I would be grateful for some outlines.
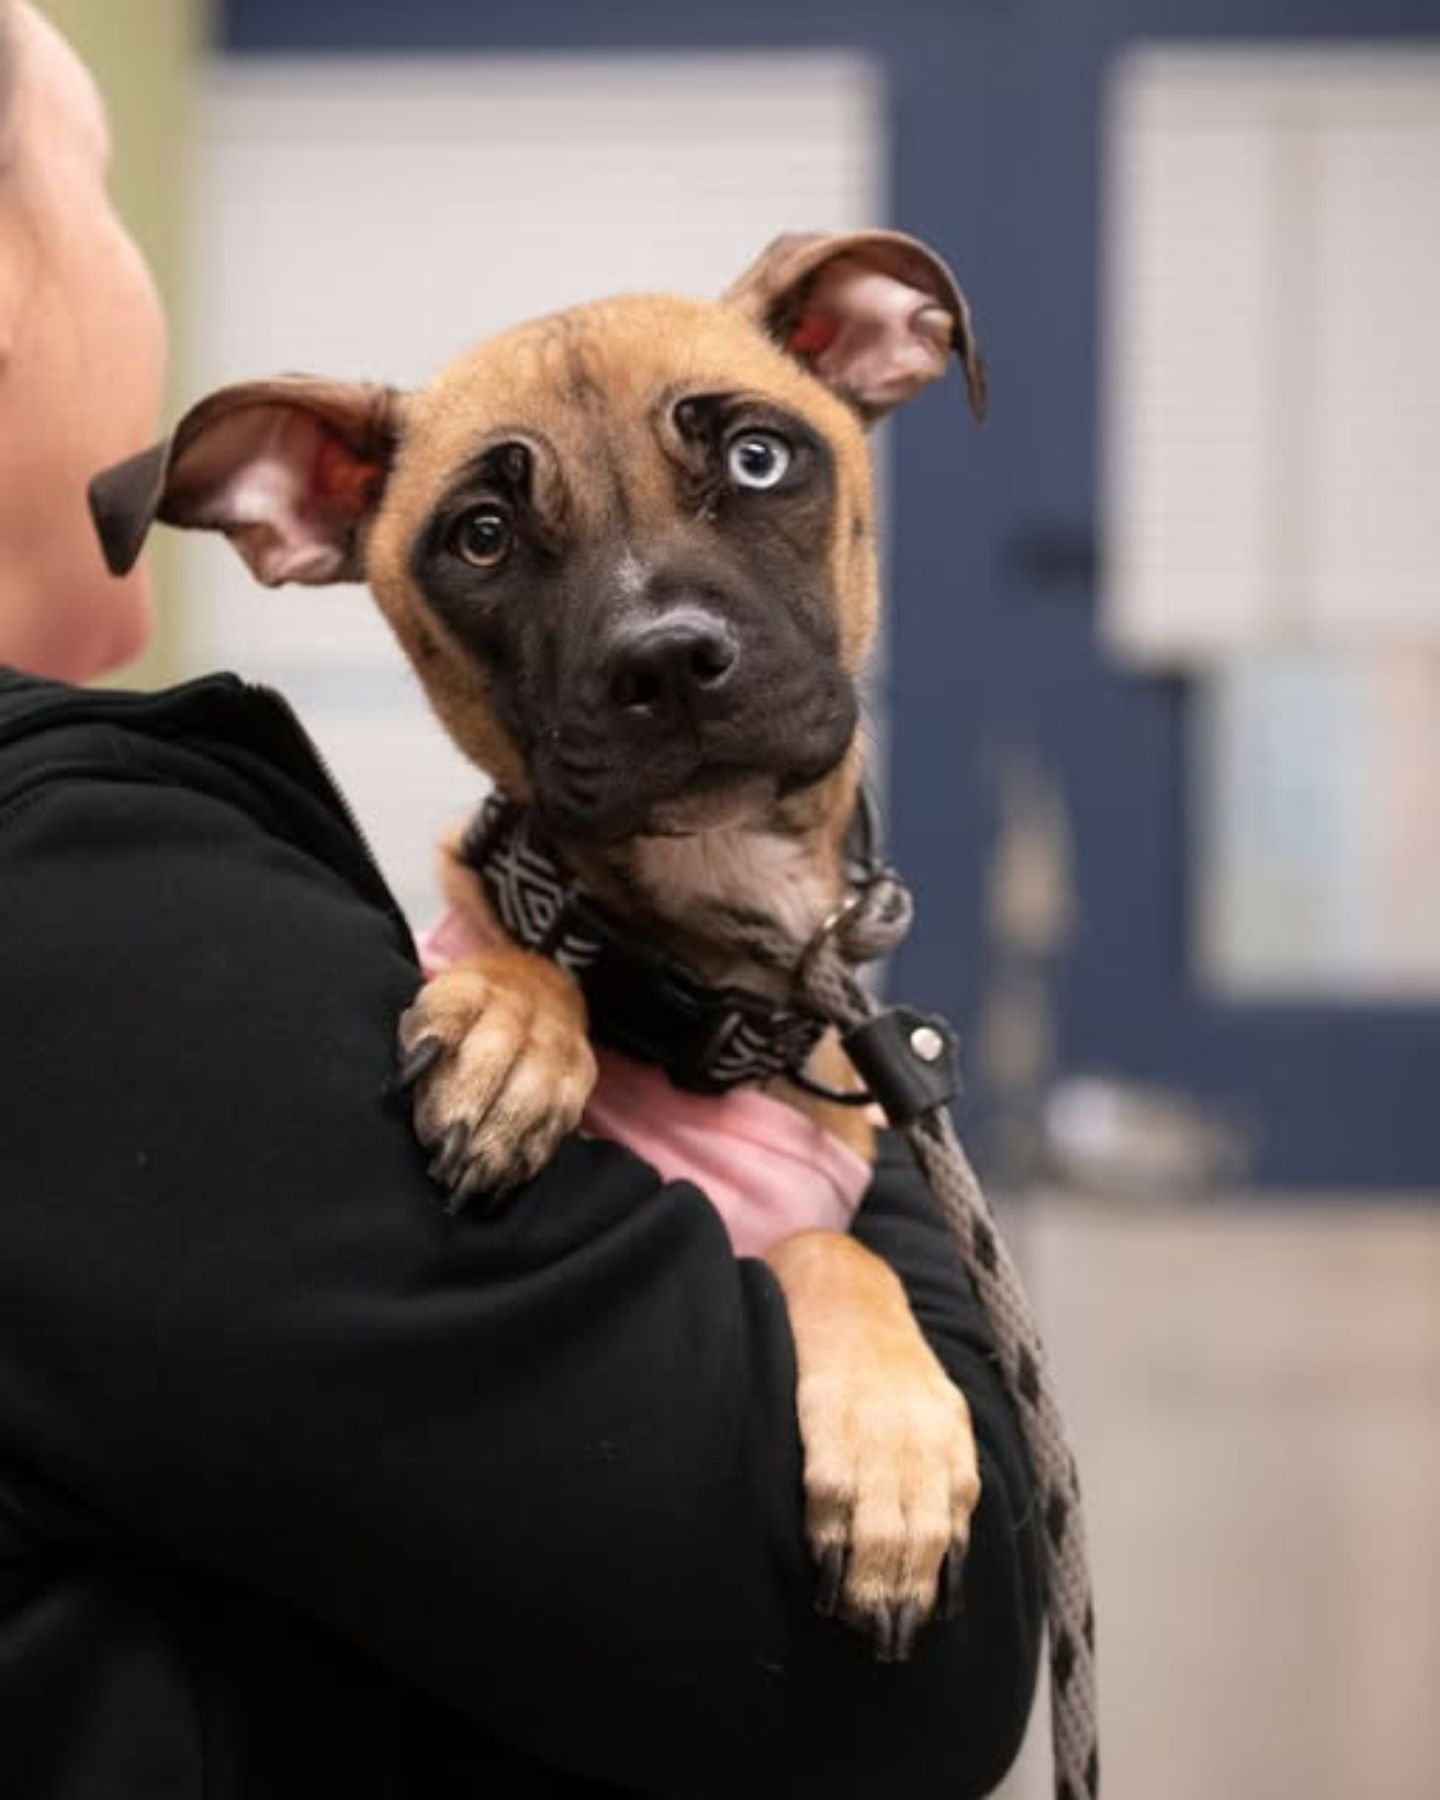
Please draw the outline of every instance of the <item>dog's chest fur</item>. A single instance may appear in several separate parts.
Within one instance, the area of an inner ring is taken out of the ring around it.
[[[834,903],[836,880],[831,857],[823,853],[813,834],[797,837],[747,826],[720,827],[683,837],[654,837],[638,840],[627,850],[625,882],[657,918],[672,924],[686,937],[705,941],[709,961],[718,956],[729,957],[725,975],[734,975],[736,959],[720,947],[740,944],[757,925],[779,929],[799,945],[808,941]]]

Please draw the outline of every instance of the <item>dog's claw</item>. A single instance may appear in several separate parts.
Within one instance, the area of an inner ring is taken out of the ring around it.
[[[882,1663],[903,1663],[910,1659],[924,1615],[920,1606],[910,1600],[891,1606],[883,1607],[865,1622],[874,1640],[876,1659]]]
[[[446,1210],[453,1215],[460,1213],[474,1196],[485,1186],[483,1171],[473,1163],[454,1185],[446,1203]]]
[[[921,1608],[915,1602],[905,1602],[892,1613],[891,1651],[893,1661],[902,1663],[908,1661],[912,1655],[917,1634],[922,1621]]]
[[[428,1169],[431,1177],[442,1186],[453,1188],[463,1171],[470,1134],[468,1128],[462,1123],[456,1123],[447,1128],[441,1141],[440,1146]]]
[[[446,1047],[442,1039],[435,1036],[428,1036],[421,1039],[404,1053],[396,1075],[396,1081],[399,1088],[406,1089],[413,1086],[432,1069],[445,1053]]]
[[[846,1553],[843,1545],[833,1544],[825,1548],[819,1559],[819,1571],[814,1602],[817,1612],[826,1617],[834,1617],[839,1609],[846,1568]]]
[[[964,1573],[968,1544],[967,1540],[957,1537],[952,1542],[941,1571],[939,1616],[946,1620],[953,1620],[960,1616],[964,1603]]]

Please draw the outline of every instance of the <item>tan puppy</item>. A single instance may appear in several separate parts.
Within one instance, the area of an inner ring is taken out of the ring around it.
[[[706,980],[782,995],[784,983],[745,954],[746,927],[763,920],[805,945],[846,893],[842,841],[854,808],[860,763],[855,685],[875,635],[877,602],[872,483],[864,428],[960,358],[976,415],[984,412],[984,376],[965,301],[949,272],[925,247],[896,233],[779,239],[717,304],[656,295],[605,300],[524,325],[476,347],[415,394],[293,376],[226,387],[190,411],[170,442],[96,479],[93,503],[112,569],[132,565],[151,519],[224,531],[264,583],[366,580],[456,742],[533,816],[591,893]],[[809,1536],[822,1568],[822,1602],[872,1630],[885,1657],[903,1657],[940,1591],[951,1606],[979,1483],[967,1407],[924,1342],[893,1273],[848,1236],[804,1231],[767,1254],[787,1297],[797,1349]],[[417,1126],[461,1196],[538,1168],[579,1120],[595,1077],[583,997],[568,974],[527,949],[500,947],[465,957],[425,986],[401,1029],[417,1080]],[[779,1087],[857,1148],[871,1147],[862,1115]],[[497,927],[474,874],[451,858],[450,897],[493,937]],[[834,1040],[819,1049],[809,1071],[843,1087],[855,1083]]]

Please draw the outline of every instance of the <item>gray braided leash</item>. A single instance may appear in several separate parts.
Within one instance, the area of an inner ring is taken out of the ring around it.
[[[1013,1394],[1038,1486],[1045,1537],[1052,1736],[1056,1800],[1095,1800],[1099,1790],[1094,1613],[1077,1468],[1048,1373],[1042,1343],[1013,1261],[944,1104],[921,1113],[905,1130],[955,1238],[988,1319],[1008,1386]],[[794,941],[765,930],[746,940],[757,961],[792,972],[794,998],[847,1034],[881,1016],[881,1009],[855,978],[856,968],[891,953],[907,932],[913,911],[910,893],[894,869],[876,865],[797,957]]]

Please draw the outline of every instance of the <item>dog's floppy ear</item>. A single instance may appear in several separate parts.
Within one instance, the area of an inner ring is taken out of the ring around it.
[[[363,529],[379,501],[397,439],[400,398],[395,390],[372,384],[350,384],[297,375],[240,383],[219,390],[192,408],[169,440],[102,472],[89,484],[91,510],[111,573],[124,574],[134,565],[153,521],[224,532],[263,584],[315,584],[362,579]]]
[[[788,234],[775,239],[721,299],[746,313],[763,331],[854,406],[869,424],[943,374],[952,349],[962,362],[971,409],[977,420],[984,418],[988,399],[987,376],[965,297],[945,263],[918,240],[896,231],[877,230],[847,233]]]

